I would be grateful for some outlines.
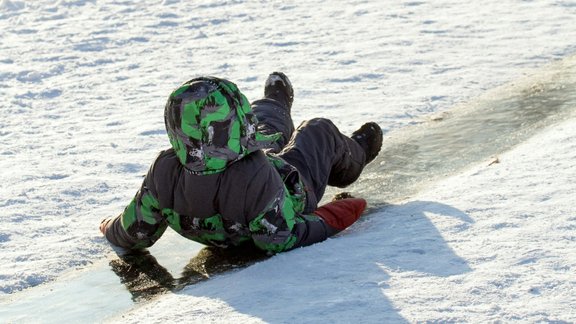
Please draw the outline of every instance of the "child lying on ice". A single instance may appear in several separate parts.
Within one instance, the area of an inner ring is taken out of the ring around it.
[[[236,246],[250,240],[259,248],[274,253],[288,250],[322,241],[353,224],[360,216],[366,206],[364,199],[348,198],[334,201],[318,207],[327,185],[342,187],[348,186],[358,178],[364,167],[376,157],[382,145],[382,131],[376,123],[366,123],[349,137],[342,134],[329,119],[317,118],[303,122],[295,131],[291,116],[294,89],[285,74],[275,71],[266,80],[263,98],[251,104],[232,82],[214,77],[201,77],[190,80],[171,93],[165,108],[165,124],[172,148],[160,153],[151,167],[134,199],[118,217],[103,219],[100,229],[111,244],[128,250],[145,248],[154,244],[169,226],[184,237],[208,245],[221,247]]]

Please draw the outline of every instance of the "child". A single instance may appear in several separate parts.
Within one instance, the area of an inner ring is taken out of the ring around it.
[[[213,77],[199,77],[185,83],[171,94],[165,108],[165,124],[172,148],[160,153],[148,172],[138,193],[120,216],[103,220],[99,228],[111,244],[128,250],[145,248],[154,244],[169,226],[184,237],[208,245],[221,247],[236,246],[251,240],[257,247],[272,253],[281,252],[322,241],[348,227],[359,218],[366,205],[364,199],[348,198],[334,201],[318,208],[327,185],[344,187],[354,182],[359,176],[365,165],[376,157],[382,145],[382,131],[376,123],[366,123],[350,137],[344,136],[330,120],[318,118],[303,122],[295,131],[290,114],[293,101],[293,87],[284,73],[274,71],[265,82],[264,98],[250,104],[233,82]]]

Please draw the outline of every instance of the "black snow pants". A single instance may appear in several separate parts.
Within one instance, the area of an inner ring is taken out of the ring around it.
[[[252,103],[253,110],[259,121],[258,130],[264,134],[281,133],[282,137],[268,152],[275,153],[298,170],[307,188],[308,195],[305,213],[314,211],[324,194],[327,185],[343,188],[357,180],[365,165],[365,153],[361,146],[349,137],[342,134],[339,130],[330,120],[323,118],[316,118],[305,121],[295,130],[289,108],[282,102],[271,99],[261,99]]]

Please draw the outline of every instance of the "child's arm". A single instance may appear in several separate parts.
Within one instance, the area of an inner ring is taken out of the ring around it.
[[[162,217],[158,202],[151,191],[146,187],[146,178],[142,187],[131,202],[120,215],[113,219],[109,218],[102,221],[100,229],[110,243],[116,246],[128,249],[139,249],[151,246],[158,240],[167,228],[167,221]]]
[[[358,198],[350,198],[334,201],[320,207],[312,215],[303,215],[295,212],[289,198],[282,191],[272,202],[264,212],[250,222],[250,229],[253,240],[259,248],[272,252],[280,252],[320,242],[352,225],[360,217],[366,206],[366,201]]]

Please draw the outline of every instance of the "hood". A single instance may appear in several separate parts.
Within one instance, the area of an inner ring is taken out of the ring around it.
[[[165,107],[165,123],[170,142],[183,166],[194,174],[211,174],[224,171],[228,165],[259,149],[265,148],[278,139],[281,134],[263,135],[257,131],[258,122],[247,99],[232,82],[214,77],[201,77],[190,80],[172,92]]]

